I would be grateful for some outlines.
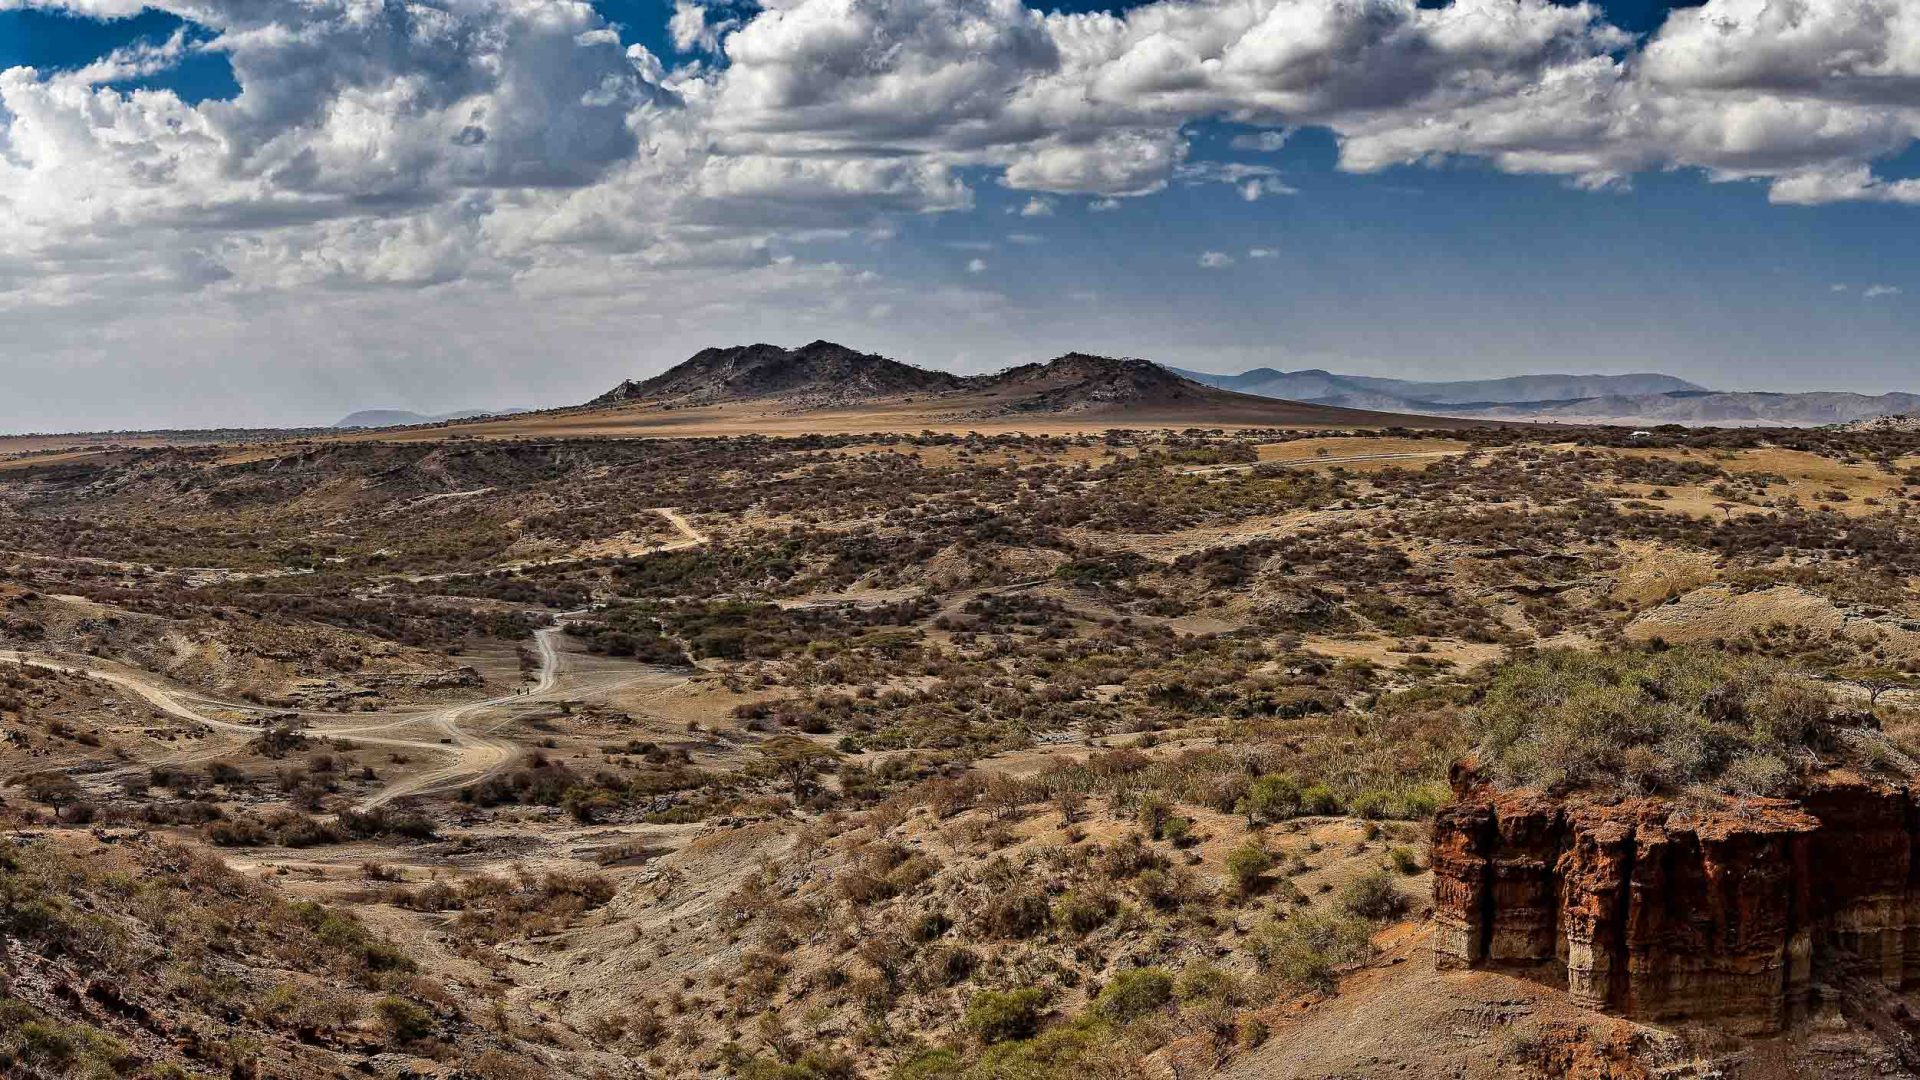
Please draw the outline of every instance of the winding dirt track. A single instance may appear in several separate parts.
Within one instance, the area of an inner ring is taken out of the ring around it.
[[[586,612],[572,611],[557,616],[553,625],[534,632],[540,667],[533,685],[496,697],[434,709],[390,712],[369,723],[359,716],[344,724],[324,722],[350,719],[334,714],[306,711],[299,714],[314,722],[305,732],[317,737],[451,756],[445,765],[394,781],[358,804],[365,811],[404,797],[442,792],[482,780],[512,763],[520,747],[493,733],[526,706],[561,696],[560,678],[566,661],[555,640],[565,631],[565,622]],[[127,690],[170,715],[235,739],[250,740],[262,734],[262,727],[219,719],[197,710],[192,702],[224,711],[283,714],[291,711],[223,700],[173,687],[149,673],[12,650],[0,650],[0,662],[79,673]],[[674,509],[654,509],[683,535],[681,540],[653,548],[653,552],[683,550],[703,545],[711,540]],[[511,713],[486,731],[473,730],[465,722],[493,710]],[[628,684],[657,676],[645,671],[621,681]],[[425,736],[402,734],[411,730],[428,732]]]
[[[459,578],[481,576],[501,571],[513,571],[585,562],[607,557],[606,555],[569,555],[555,558],[484,567],[472,570],[430,574],[398,575],[399,579],[414,583],[452,580]],[[659,515],[681,533],[682,539],[671,542],[654,544],[623,553],[629,557],[685,550],[710,543],[710,538],[698,530],[674,508],[658,507],[648,511]]]

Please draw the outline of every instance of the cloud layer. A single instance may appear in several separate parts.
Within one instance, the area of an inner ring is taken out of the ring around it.
[[[1563,176],[1580,187],[1617,187],[1648,171],[1697,168],[1713,179],[1762,181],[1776,203],[1920,202],[1920,182],[1875,172],[1920,137],[1920,6],[1905,0],[1718,0],[1674,13],[1645,41],[1607,24],[1597,6],[1529,0],[1459,0],[1435,9],[1407,0],[1161,0],[1118,14],[1040,14],[1017,0],[771,0],[755,10],[678,0],[667,32],[680,53],[668,60],[626,45],[590,3],[571,0],[0,0],[0,9],[34,7],[112,19],[159,7],[193,23],[199,32],[118,52],[78,71],[0,71],[0,312],[125,303],[130,298],[203,293],[231,302],[298,291],[489,286],[531,295],[646,287],[685,268],[751,267],[778,277],[783,239],[882,232],[897,215],[965,210],[982,183],[1025,191],[1037,216],[1064,196],[1086,196],[1097,209],[1179,184],[1225,183],[1246,200],[1293,193],[1270,166],[1190,161],[1189,125],[1220,116],[1256,129],[1235,144],[1251,152],[1278,149],[1291,128],[1326,127],[1338,138],[1340,167],[1357,173],[1466,157],[1507,172]],[[226,57],[241,91],[232,100],[187,103],[169,91],[128,89],[204,50]]]

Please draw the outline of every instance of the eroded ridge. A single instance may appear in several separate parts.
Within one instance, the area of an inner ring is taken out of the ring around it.
[[[1699,810],[1653,799],[1591,804],[1524,791],[1501,791],[1463,774],[1455,802],[1438,813],[1434,828],[1436,962],[1445,967],[1517,968],[1562,985],[1578,1002],[1647,1021],[1696,1021],[1751,1035],[1779,1030],[1804,1008],[1817,970],[1833,969],[1898,991],[1920,985],[1920,859],[1920,797],[1910,785],[1843,778],[1820,781],[1790,799],[1748,799]]]

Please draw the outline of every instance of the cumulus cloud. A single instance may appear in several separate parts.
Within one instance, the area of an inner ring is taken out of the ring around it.
[[[724,14],[712,15],[707,5],[681,0],[676,0],[668,25],[669,35],[676,48],[683,52],[703,51],[711,53],[719,51],[721,36],[739,25],[739,21]]]
[[[1200,255],[1198,261],[1199,266],[1211,269],[1224,268],[1234,265],[1236,260],[1229,254],[1217,251],[1207,251]]]
[[[1863,298],[1870,300],[1884,297],[1900,295],[1903,291],[1900,287],[1886,284],[1872,284],[1865,288],[1862,293]]]
[[[669,267],[770,267],[789,240],[828,235],[887,237],[899,216],[970,209],[974,182],[1004,184],[1036,212],[1069,195],[1100,211],[1181,184],[1222,185],[1246,200],[1293,193],[1272,165],[1202,159],[1189,139],[1195,121],[1221,117],[1245,126],[1231,150],[1268,154],[1302,126],[1332,131],[1341,168],[1357,173],[1471,157],[1504,172],[1564,176],[1582,188],[1609,188],[1650,170],[1694,169],[1714,180],[1763,182],[1775,204],[1920,203],[1920,179],[1889,175],[1886,164],[1920,141],[1920,6],[1906,0],[1714,0],[1675,13],[1643,40],[1610,25],[1596,3],[1543,0],[1234,0],[1156,0],[1114,13],[1042,13],[1017,0],[770,0],[755,7],[677,0],[665,29],[682,56],[669,62],[621,39],[593,4],[578,0],[0,0],[0,9],[44,8],[111,20],[154,6],[191,22],[193,33],[121,50],[74,71],[0,71],[0,313],[186,293],[234,302],[308,288],[442,290],[456,284],[516,291],[617,288]],[[192,104],[165,90],[127,88],[207,51],[228,60],[240,94]]]
[[[1343,167],[1357,172],[1471,155],[1510,172],[1561,174],[1595,188],[1652,168],[1697,167],[1716,180],[1765,179],[1776,203],[1920,202],[1920,180],[1876,175],[1873,166],[1920,139],[1920,9],[1899,0],[1719,0],[1675,13],[1643,44],[1608,23],[1593,3],[1471,0],[1424,8],[1414,0],[1157,0],[1120,14],[1041,14],[1017,0],[777,0],[749,10],[677,0],[667,28],[678,48],[722,57],[669,70],[642,47],[623,47],[603,17],[581,0],[445,0],[370,6],[353,0],[157,0],[206,33],[120,51],[78,71],[0,73],[0,239],[10,253],[122,272],[87,249],[118,233],[225,270],[182,279],[232,288],[331,280],[416,285],[468,273],[510,279],[580,248],[669,260],[704,250],[756,251],[779,233],[870,227],[885,215],[969,208],[968,169],[985,168],[1030,197],[1021,213],[1046,214],[1056,194],[1095,195],[1094,210],[1177,183],[1223,183],[1248,200],[1294,192],[1271,165],[1193,160],[1186,125],[1216,115],[1261,128],[1231,140],[1238,150],[1273,151],[1300,125],[1332,128]],[[195,49],[223,53],[243,91],[233,100],[188,104],[172,94],[117,86],[176,64]],[[144,6],[131,0],[0,0],[112,19]]]

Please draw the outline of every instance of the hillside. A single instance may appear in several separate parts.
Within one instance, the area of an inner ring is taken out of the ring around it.
[[[763,398],[786,398],[803,405],[821,405],[954,390],[964,381],[948,373],[926,370],[822,340],[791,350],[768,344],[705,349],[660,375],[641,381],[628,381],[588,403],[593,407],[640,402],[699,404]]]
[[[1749,976],[1805,941],[1817,970],[1841,958],[1826,928],[1861,928],[1898,961],[1920,896],[1909,884],[1920,763],[1920,433],[1477,426],[1437,434],[1141,421],[1145,417],[1344,413],[1200,387],[1146,362],[1069,354],[906,405],[781,412],[759,400],[679,409],[641,405],[248,445],[76,451],[0,480],[0,934],[0,1076],[696,1080],[1189,1080],[1893,1077],[1910,1007],[1836,980],[1822,1012],[1767,1035],[1795,986]],[[578,418],[645,438],[480,438]],[[1801,792],[1822,829],[1796,864],[1787,843],[1812,822],[1776,809]],[[1494,939],[1540,963],[1525,972],[1483,963]],[[721,415],[746,437],[674,437]],[[1822,786],[1834,768],[1868,777],[1879,793]]]
[[[1076,352],[983,375],[961,376],[922,368],[818,340],[797,350],[761,345],[707,349],[656,377],[626,382],[586,404],[585,410],[621,409],[623,418],[637,419],[631,408],[760,407],[773,416],[819,415],[848,410],[891,417],[888,425],[967,422],[989,419],[1032,422],[1047,416],[1070,424],[1098,421],[1138,424],[1226,424],[1256,426],[1454,426],[1452,421],[1273,399],[1205,385],[1164,366],[1139,358],[1111,358]],[[578,427],[584,414],[576,413],[563,422]]]

